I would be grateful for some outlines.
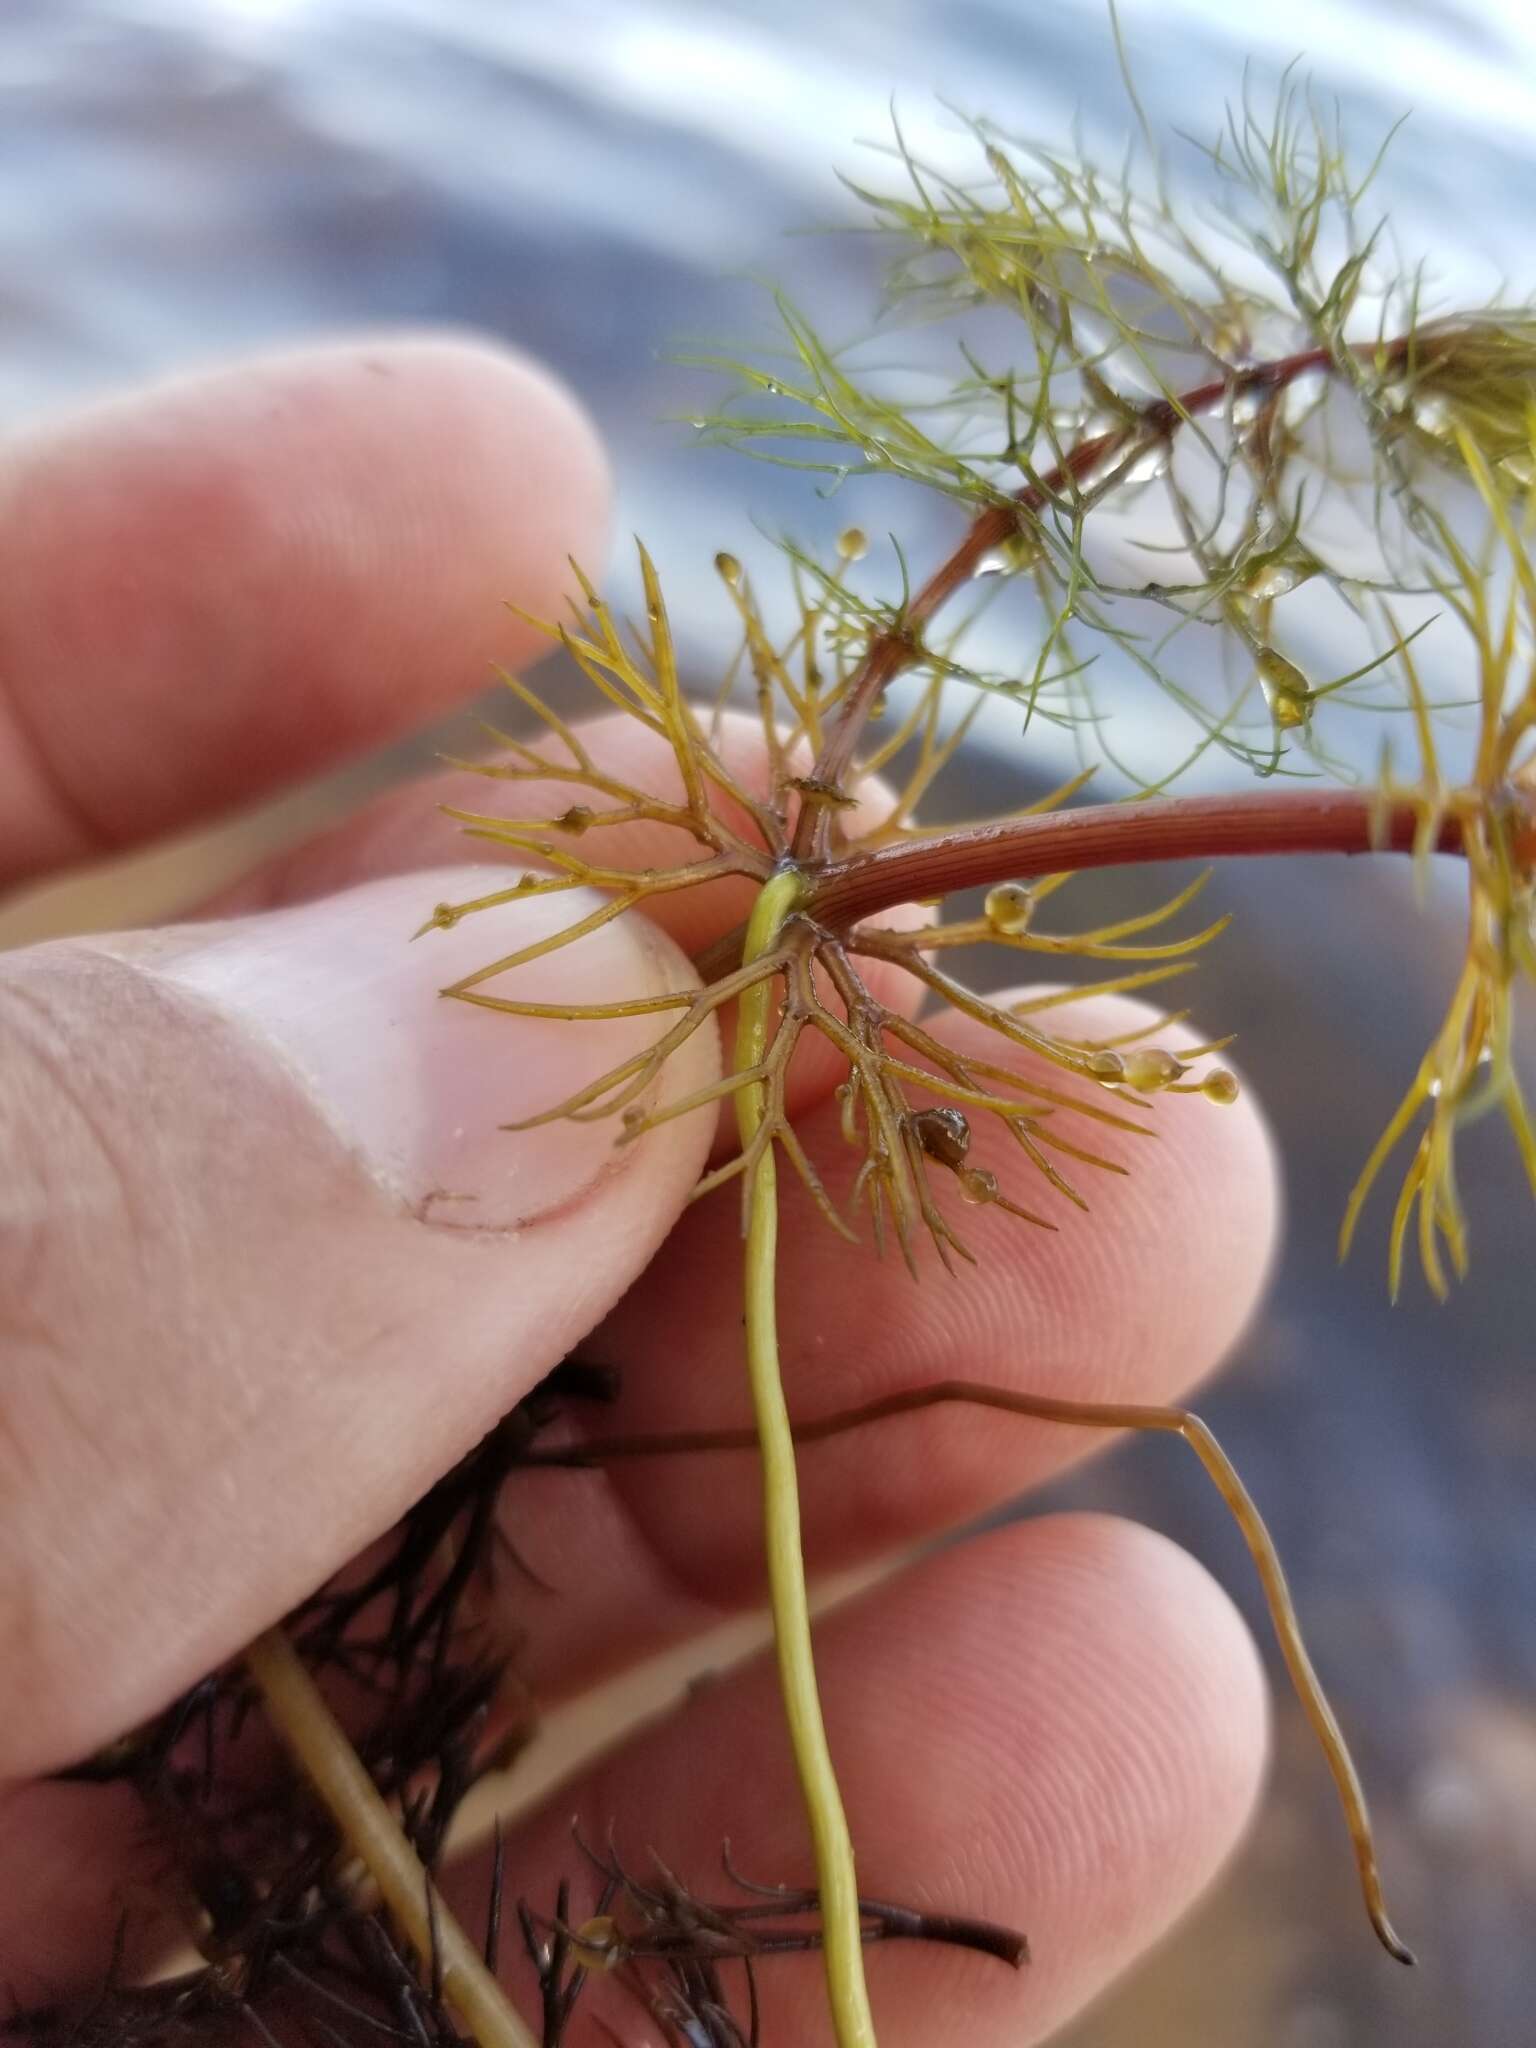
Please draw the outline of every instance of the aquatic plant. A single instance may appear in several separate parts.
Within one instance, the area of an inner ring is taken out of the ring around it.
[[[890,1249],[893,1289],[930,1263],[967,1265],[967,1212],[999,1207],[1025,1228],[1089,1228],[1103,1132],[1152,1133],[1160,1096],[1198,1093],[1217,1115],[1238,1089],[1215,1044],[1175,1054],[1152,1029],[1115,1042],[1082,1040],[1051,1017],[1082,986],[1001,1005],[974,993],[945,964],[959,946],[1090,964],[1099,991],[1156,989],[1185,975],[1225,922],[1182,928],[1199,881],[1152,909],[1080,930],[1054,920],[1072,875],[1093,867],[1300,853],[1461,857],[1467,895],[1465,960],[1440,1028],[1343,1207],[1342,1246],[1394,1158],[1406,1157],[1391,1214],[1388,1284],[1399,1292],[1410,1247],[1435,1295],[1468,1270],[1469,1230],[1455,1160],[1459,1133],[1497,1111],[1536,1189],[1536,1136],[1511,1054],[1514,989],[1531,974],[1536,762],[1536,315],[1517,305],[1441,309],[1362,213],[1374,165],[1354,173],[1335,124],[1291,75],[1265,110],[1247,93],[1206,152],[1198,207],[1145,131],[1120,173],[976,121],[972,174],[925,164],[895,135],[893,185],[856,187],[892,257],[880,350],[833,348],[789,302],[771,361],[712,359],[731,387],[703,433],[852,492],[861,476],[898,477],[944,501],[956,530],[944,559],[920,581],[850,524],[830,548],[785,541],[782,588],[722,552],[715,564],[741,643],[711,702],[690,698],[658,567],[639,550],[644,618],[627,625],[579,568],[572,619],[549,628],[595,697],[649,737],[652,774],[616,774],[573,722],[520,677],[505,678],[523,725],[472,766],[506,801],[452,816],[523,869],[506,887],[432,911],[428,934],[510,900],[572,894],[572,920],[451,984],[449,999],[512,1015],[658,1019],[656,1039],[532,1121],[612,1121],[619,1146],[676,1117],[734,1111],[737,1145],[694,1192],[739,1194],[752,1433],[546,1443],[559,1403],[604,1393],[578,1366],[528,1402],[415,1510],[361,1587],[327,1591],[223,1674],[92,1768],[132,1779],[179,1839],[196,1841],[207,1969],[166,1990],[107,1996],[67,2039],[150,2043],[231,2013],[272,2039],[261,2001],[309,1985],[323,2038],[558,2044],[589,1980],[616,1971],[664,2037],[693,2044],[757,2041],[755,1972],[778,1953],[820,1945],[840,2048],[874,2043],[865,1952],[889,1937],[956,1941],[1018,1964],[1023,1938],[862,1898],[818,1699],[797,1500],[796,1443],[954,1401],[1091,1429],[1175,1433],[1191,1446],[1234,1514],[1257,1567],[1282,1654],[1337,1785],[1371,1922],[1390,1953],[1411,1960],[1387,1917],[1364,1796],[1259,1512],[1210,1430],[1186,1410],[1072,1402],[952,1380],[835,1415],[792,1419],[780,1385],[774,1280],[781,1162],[833,1232]],[[503,1667],[465,1623],[493,1554],[491,1505],[520,1468],[741,1450],[761,1453],[768,1574],[783,1698],[816,1855],[817,1887],[702,1902],[665,1870],[645,1882],[596,1849],[597,1911],[574,1924],[566,1886],[515,1911],[542,1989],[541,2023],[518,2016],[494,1978],[503,1913],[498,1883],[483,1941],[454,1924],[432,1876],[457,1802],[479,1771]],[[698,958],[695,990],[577,1006],[519,996],[517,970],[664,896],[725,881],[743,892],[741,924]],[[175,1763],[194,1728],[228,1730],[260,1697],[300,1760],[280,1830]],[[1028,760],[1074,749],[1075,768],[1050,795],[982,822],[928,824],[924,808],[982,717]],[[849,1173],[841,1195],[797,1133],[788,1080],[798,1051],[818,1040],[835,1053]],[[654,1083],[679,1046],[735,1018],[721,1077],[659,1107]],[[897,979],[990,1032],[996,1055],[959,1054],[889,991]],[[337,1671],[366,1681],[379,1717],[354,1748],[316,1684]],[[1335,674],[1312,673],[1294,624],[1326,592],[1346,655]],[[731,766],[726,707],[752,703],[770,773],[762,788]],[[635,868],[605,852],[612,827],[671,827],[674,862]],[[1353,766],[1363,715],[1392,713],[1410,739],[1363,781]],[[990,1119],[1009,1134],[1016,1175],[971,1164],[972,1131]],[[889,367],[893,332],[919,336],[925,367]],[[1179,777],[1216,762],[1222,787],[1171,796]],[[984,890],[979,913],[944,919],[947,900]],[[1431,645],[1454,698],[1438,701],[1425,671]],[[733,2008],[725,1973],[742,1965],[747,2016]],[[1120,794],[1081,801],[1099,770]],[[951,376],[930,366],[952,325]]]

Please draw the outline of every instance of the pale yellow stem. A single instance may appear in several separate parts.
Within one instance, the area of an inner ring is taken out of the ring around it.
[[[763,1472],[765,1542],[778,1667],[786,1719],[813,1841],[819,1891],[828,1997],[839,2048],[874,2048],[875,2036],[864,1973],[862,1932],[852,1843],[829,1750],[815,1675],[801,1533],[795,1451],[781,1379],[776,1322],[777,1195],[774,1147],[765,1145],[750,1175],[745,1260],[745,1319],[748,1368]],[[744,942],[744,964],[772,950],[805,891],[802,875],[787,869],[770,878],[758,895]],[[774,982],[769,978],[744,990],[739,1005],[734,1068],[742,1073],[762,1066],[769,1039]],[[736,1101],[742,1147],[750,1147],[766,1115],[766,1090],[760,1080],[743,1088]]]
[[[481,2048],[540,2048],[537,2042],[439,1896],[432,1897],[433,1882],[285,1634],[273,1628],[248,1648],[245,1659],[269,1716],[352,1849],[365,1864],[389,1910],[423,1959],[434,1957],[442,1991]]]

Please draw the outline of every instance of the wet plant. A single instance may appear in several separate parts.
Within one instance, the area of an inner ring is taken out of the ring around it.
[[[603,707],[644,734],[653,770],[618,774],[575,723],[518,676],[505,678],[517,723],[474,768],[501,800],[451,815],[517,867],[507,886],[432,911],[425,935],[511,901],[568,894],[570,921],[451,984],[449,999],[514,1016],[657,1019],[655,1040],[531,1121],[611,1122],[620,1147],[676,1117],[731,1112],[738,1142],[694,1192],[740,1199],[751,1433],[547,1446],[524,1410],[414,1512],[377,1568],[320,1598],[119,1758],[163,1802],[194,1723],[262,1701],[301,1762],[304,1854],[257,1887],[269,1926],[301,1907],[378,2033],[418,2041],[557,2042],[594,1976],[613,1977],[643,2023],[692,2046],[758,2040],[755,1972],[786,1948],[819,1946],[840,2048],[875,2042],[865,1953],[886,1938],[956,1939],[1020,1963],[1022,1940],[960,1922],[944,1926],[862,1897],[817,1693],[798,1506],[795,1444],[939,1402],[964,1402],[1083,1428],[1176,1433],[1194,1449],[1248,1542],[1291,1677],[1335,1777],[1371,1922],[1392,1955],[1412,1960],[1387,1917],[1360,1778],[1309,1659],[1275,1548],[1238,1474],[1201,1421],[1183,1410],[1049,1400],[955,1380],[842,1414],[791,1420],[779,1376],[775,1278],[780,1167],[796,1176],[829,1229],[890,1251],[893,1285],[964,1277],[968,1215],[998,1207],[1029,1229],[1089,1228],[1106,1131],[1154,1137],[1160,1097],[1198,1093],[1217,1115],[1238,1090],[1216,1044],[1174,1053],[1155,1030],[1090,1042],[1052,1016],[1084,986],[1001,1005],[974,993],[945,963],[962,946],[1089,964],[1090,990],[1156,990],[1187,975],[1224,920],[1189,926],[1197,882],[1151,910],[1082,929],[1060,915],[1073,874],[1096,867],[1299,853],[1460,857],[1467,901],[1465,962],[1439,1030],[1344,1206],[1344,1248],[1374,1187],[1403,1158],[1388,1242],[1394,1295],[1412,1249],[1435,1295],[1468,1270],[1469,1235],[1455,1155],[1464,1128],[1497,1112],[1536,1189],[1536,1135],[1513,1061],[1514,990],[1531,972],[1536,827],[1536,315],[1516,304],[1445,308],[1364,214],[1373,165],[1355,170],[1333,120],[1290,75],[1267,108],[1247,93],[1207,149],[1193,199],[1145,130],[1121,172],[975,122],[967,171],[921,162],[897,132],[885,182],[857,189],[893,257],[878,349],[833,347],[787,302],[773,359],[711,362],[730,387],[704,434],[813,473],[824,493],[891,476],[939,499],[954,534],[924,578],[851,524],[827,547],[788,541],[772,587],[726,552],[715,563],[741,649],[711,697],[690,697],[658,567],[639,550],[643,617],[627,623],[579,568],[572,618],[549,629]],[[466,1600],[493,1557],[495,1493],[519,1466],[747,1450],[761,1457],[767,1566],[783,1698],[815,1853],[816,1888],[706,1906],[664,1869],[638,1879],[609,1854],[590,1855],[591,1911],[517,1901],[516,1920],[541,1988],[542,2037],[494,1983],[495,1938],[471,1941],[438,1901],[431,1873],[499,1695],[501,1665],[466,1648]],[[742,922],[698,957],[695,988],[580,1006],[519,994],[518,970],[669,894],[725,882],[742,894]],[[1009,814],[959,825],[928,822],[928,804],[982,724],[1030,766],[1067,759],[1057,789]],[[833,1049],[850,1174],[840,1197],[796,1130],[788,1081],[798,1051],[814,1040]],[[385,1702],[389,1741],[348,1740],[315,1675],[340,1674]],[[725,1072],[676,1100],[657,1085],[679,1047],[730,1022]],[[638,821],[672,831],[668,864],[628,866],[610,835]],[[250,1891],[250,1851],[200,1904],[218,1940]],[[731,705],[753,707],[767,782],[733,767]],[[1008,1134],[1013,1174],[971,1164],[973,1132],[989,1120]],[[960,1055],[931,1026],[945,1008],[983,1028],[992,1051]],[[1323,674],[1305,652],[1319,606],[1341,655]],[[250,1947],[219,1995],[258,2010]],[[365,1865],[383,1920],[337,1874],[350,1854]],[[357,2014],[317,2021],[319,2039],[367,2038]],[[171,2040],[162,2030],[76,2031],[70,2040]],[[1181,776],[1216,770],[1219,787],[1169,795]],[[1408,743],[1362,745],[1367,715]],[[976,915],[943,915],[964,890],[984,892]]]

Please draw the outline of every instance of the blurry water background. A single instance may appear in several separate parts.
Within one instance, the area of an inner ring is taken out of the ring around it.
[[[593,0],[536,8],[504,0],[0,0],[0,417],[13,426],[96,392],[199,361],[346,329],[451,322],[502,336],[556,364],[603,425],[620,476],[620,528],[645,531],[706,675],[725,647],[726,613],[708,564],[716,547],[751,548],[748,511],[769,527],[829,519],[796,476],[688,445],[699,386],[668,352],[766,330],[759,276],[786,282],[834,335],[858,333],[873,305],[877,257],[868,240],[783,233],[852,217],[830,167],[870,168],[853,145],[888,136],[892,96],[918,145],[952,149],[957,127],[943,102],[1055,139],[1076,116],[1087,144],[1118,160],[1131,124],[1102,7],[1009,0],[775,0],[775,5]],[[1491,1129],[1469,1145],[1476,1272],[1451,1307],[1385,1306],[1379,1226],[1341,1275],[1332,1242],[1346,1188],[1428,1039],[1457,958],[1454,908],[1419,911],[1402,873],[1261,862],[1215,885],[1238,922],[1201,974],[1202,1015],[1240,1034],[1239,1057],[1284,1137],[1291,1224],[1270,1309],[1205,1407],[1269,1513],[1376,1804],[1395,1911],[1423,1957],[1411,1976],[1381,1957],[1365,1928],[1322,1765],[1282,1692],[1275,1786],[1235,1874],[1178,1938],[1069,2033],[1073,2048],[1518,2048],[1536,2038],[1536,1394],[1529,1385],[1533,1214],[1508,1148]],[[1211,132],[1248,59],[1261,94],[1297,54],[1365,148],[1412,110],[1376,188],[1407,252],[1428,255],[1446,300],[1536,284],[1536,16],[1519,0],[1293,0],[1285,8],[1232,10],[1212,0],[1123,0],[1125,36],[1152,122]],[[1199,1550],[1262,1623],[1243,1552],[1192,1463],[1164,1444],[1120,1449],[1052,1495],[1141,1514]],[[11,912],[0,937],[163,911],[307,813],[300,808]],[[954,515],[883,490],[836,514],[937,538]],[[971,755],[967,810],[1018,791],[995,746]],[[1124,900],[1124,885],[1102,876],[1082,885],[1082,910]]]

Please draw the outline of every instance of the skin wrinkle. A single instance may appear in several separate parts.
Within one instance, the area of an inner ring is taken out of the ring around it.
[[[65,1431],[89,1451],[97,1449],[100,1430],[68,1334],[50,1321],[43,1307],[55,1275],[69,1272],[93,1240],[122,1241],[143,1264],[144,1246],[136,1215],[130,1159],[68,1054],[75,1020],[68,1007],[49,1004],[47,980],[18,973],[0,980],[0,1037],[9,1042],[0,1061],[0,1139],[13,1201],[0,1224],[0,1245],[8,1278],[0,1294],[0,1320],[15,1351],[43,1355],[50,1369],[28,1372],[29,1386],[45,1395]],[[0,1400],[0,1432],[16,1470],[26,1470],[37,1451],[24,1440],[11,1402]],[[97,1456],[99,1482],[110,1483],[116,1474],[105,1454]],[[68,1232],[60,1232],[61,1217],[71,1218]]]
[[[4,1290],[3,1319],[12,1356],[27,1359],[26,1387],[43,1405],[41,1419],[11,1400],[0,1400],[0,1461],[19,1476],[46,1468],[38,1445],[54,1440],[73,1441],[92,1469],[70,1473],[72,1486],[116,1486],[122,1477],[102,1438],[100,1422],[68,1333],[50,1322],[43,1307],[54,1272],[67,1272],[81,1255],[81,1212],[89,1210],[88,1238],[119,1239],[141,1254],[129,1163],[69,1056],[79,1023],[69,1004],[50,1004],[47,980],[29,973],[26,959],[0,983],[0,1028],[16,1051],[0,1060],[0,1117],[4,1123],[8,1187],[23,1193],[0,1234],[8,1267],[20,1248],[21,1266]],[[50,1596],[47,1576],[24,1545],[19,1568],[0,1577],[0,1633],[13,1669],[20,1672],[76,1620],[71,1606]],[[22,1488],[0,1481],[0,1499],[15,1500]],[[104,1198],[96,1198],[104,1169],[107,1183]],[[58,1219],[68,1216],[72,1226],[61,1234]]]
[[[0,1093],[15,1106],[7,1166],[14,1172],[35,1160],[35,1213],[49,1222],[29,1230],[32,1285],[23,1297],[36,1305],[29,1331],[8,1308],[7,1319],[27,1368],[23,1385],[40,1410],[0,1400],[8,1453],[19,1483],[0,1487],[0,1495],[14,1501],[27,1495],[19,1477],[48,1472],[43,1446],[57,1442],[73,1447],[64,1468],[69,1491],[41,1490],[43,1512],[70,1517],[72,1500],[111,1488],[126,1502],[138,1496],[142,1514],[158,1515],[164,1507],[113,1438],[119,1420],[103,1405],[71,1330],[49,1324],[43,1306],[52,1285],[65,1288],[59,1299],[73,1309],[74,1292],[66,1277],[92,1251],[80,1242],[82,1206],[89,1206],[88,1244],[104,1243],[132,1255],[140,1287],[151,1285],[149,1231],[138,1181],[153,1176],[157,1152],[154,1122],[145,1125],[140,1159],[117,1142],[112,1118],[100,1106],[133,1086],[118,1070],[122,1037],[93,1035],[79,1020],[93,1015],[92,986],[102,978],[83,960],[84,1001],[50,1000],[49,961],[39,952],[12,962],[0,983],[4,1026],[31,1059],[19,1086],[15,1059],[0,1060]],[[67,1589],[48,1582],[63,1560],[54,1553],[39,1561],[29,1545],[10,1545],[13,1565],[0,1586],[0,1607],[9,1617],[0,1634],[17,1655],[14,1669],[27,1670],[26,1644],[56,1643],[81,1619]],[[133,1015],[126,1037],[164,997],[145,979],[126,998]],[[77,1220],[61,1242],[57,1219],[67,1213]],[[104,1168],[107,1190],[82,1205],[81,1189],[100,1190]],[[154,1228],[165,1234],[170,1214],[161,1207]],[[39,1370],[39,1349],[49,1362]],[[121,1018],[122,1003],[108,1005]]]
[[[1228,1605],[1207,1572],[1156,1533],[1089,1516],[1058,1516],[1042,1527],[1054,1555],[1030,1606],[1031,1625],[1069,1645],[1069,1660],[1052,1665],[1051,1684],[1069,1697],[1096,1704],[1116,1697],[1124,1682],[1124,1659],[1116,1640],[1072,1629],[1073,1616],[1090,1610],[1114,1548],[1130,1542],[1132,1566],[1118,1592],[1123,1605],[1149,1593],[1159,1620],[1156,1652],[1140,1662],[1135,1713],[1119,1717],[1116,1742],[1094,1752],[1091,1771],[1083,1770],[1083,1756],[1049,1743],[1028,1742],[1032,1797],[1023,1809],[989,1799],[999,1763],[1027,1738],[1006,1709],[1014,1698],[1030,1698],[1034,1657],[1023,1641],[1002,1642],[987,1690],[961,1694],[945,1724],[944,1786],[968,1785],[986,1826],[962,1836],[951,1897],[987,1901],[1001,1873],[1048,1867],[1063,1890],[1094,1898],[1103,1930],[1112,1941],[1140,1946],[1147,1885],[1124,1883],[1128,1863],[1156,1870],[1166,1898],[1210,1875],[1209,1868],[1177,1868],[1192,1846],[1180,1823],[1184,1796],[1167,1731],[1184,1730],[1182,1742],[1205,1758],[1225,1748],[1216,1700],[1191,1689],[1190,1674],[1200,1669],[1200,1644],[1186,1626],[1187,1593]],[[976,1584],[971,1595],[984,1610],[1006,1602],[1002,1550],[982,1541],[982,1559],[996,1585]],[[924,1685],[921,1641],[908,1641],[887,1689],[897,1698]],[[1256,1658],[1250,1654],[1243,1678],[1249,1696],[1264,1693]],[[1104,1887],[1103,1852],[1113,1843],[1119,1867],[1116,1884]],[[1212,1771],[1216,1783],[1231,1783],[1235,1769]],[[1185,1602],[1170,1598],[1170,1588],[1183,1582]],[[883,1735],[878,1717],[870,1739],[878,1747]],[[1119,1915],[1104,1910],[1118,1895]]]

